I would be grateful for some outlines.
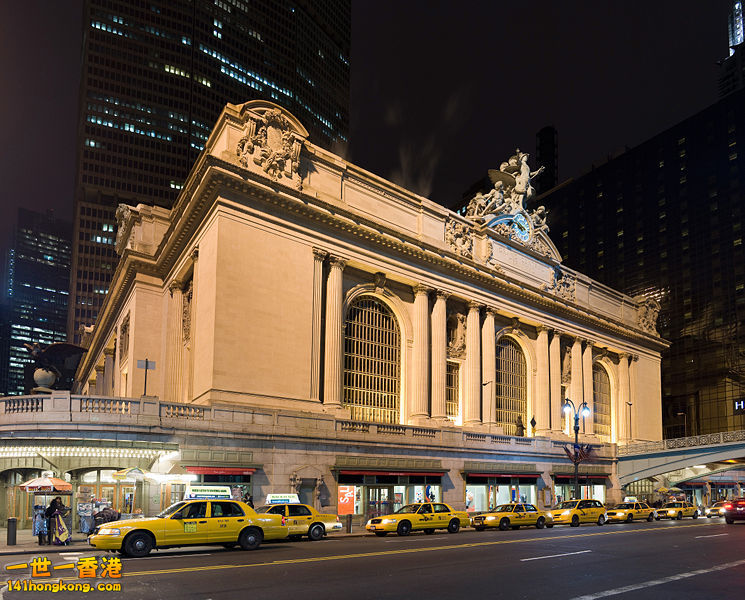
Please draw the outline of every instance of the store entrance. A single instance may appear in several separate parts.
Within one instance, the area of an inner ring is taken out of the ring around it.
[[[368,518],[373,518],[383,515],[390,514],[402,506],[402,499],[396,497],[394,490],[394,486],[367,486],[367,510]]]

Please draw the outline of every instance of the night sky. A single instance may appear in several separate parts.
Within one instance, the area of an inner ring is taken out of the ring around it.
[[[536,131],[549,123],[559,129],[559,179],[576,176],[625,146],[633,146],[717,101],[718,61],[727,55],[727,17],[731,3],[727,0],[672,0],[599,2],[595,0],[450,2],[353,0],[350,148],[346,159],[445,205],[459,198],[464,189],[508,157],[517,148],[533,153]],[[0,129],[3,138],[0,159],[0,241],[6,238],[19,205],[40,210],[51,208],[62,218],[71,219],[82,17],[82,0],[1,0],[0,5]]]

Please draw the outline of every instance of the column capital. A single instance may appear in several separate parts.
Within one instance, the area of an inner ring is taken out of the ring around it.
[[[618,353],[619,360],[628,360],[631,356],[631,354],[626,352],[622,352]]]
[[[551,328],[545,325],[540,324],[535,327],[537,334],[545,333],[547,334],[551,332],[552,330]]]
[[[487,306],[485,310],[487,316],[492,316],[490,317],[496,318],[499,314],[499,312],[497,308],[489,306]]]
[[[193,250],[190,255],[191,260],[195,263],[198,261],[199,255],[199,248],[198,246],[193,249]]]
[[[414,284],[413,289],[415,296],[424,295],[428,295],[434,289],[421,283],[419,283],[415,285]]]
[[[342,271],[346,266],[349,259],[329,254],[329,263],[332,268],[337,268]]]
[[[96,365],[95,368],[96,373],[103,373],[105,366],[103,365]]]
[[[578,338],[580,341],[582,343],[588,348],[590,349],[594,347],[596,343],[592,340],[585,338]]]
[[[105,348],[103,352],[104,354],[104,356],[112,356],[112,358],[115,354],[115,349],[113,348]]]
[[[451,295],[449,292],[442,290],[437,289],[439,290],[436,290],[436,298],[437,300],[441,299],[445,301],[447,301]]]
[[[483,304],[476,301],[470,300],[469,300],[467,304],[469,309],[469,311],[476,310],[480,310],[483,306]]]
[[[640,357],[639,354],[632,354],[631,357],[633,362],[635,362],[639,361]]]
[[[328,252],[319,248],[315,247],[312,247],[312,250],[314,257],[315,260],[322,261],[328,256]]]
[[[174,280],[169,284],[168,289],[171,298],[172,296],[173,298],[173,293],[176,291],[181,291],[183,286],[183,281],[179,280]]]

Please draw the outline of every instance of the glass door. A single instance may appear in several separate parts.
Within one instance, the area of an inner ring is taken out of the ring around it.
[[[392,486],[380,487],[370,487],[367,488],[367,494],[368,498],[367,507],[368,518],[372,518],[392,513],[394,508],[394,494]]]

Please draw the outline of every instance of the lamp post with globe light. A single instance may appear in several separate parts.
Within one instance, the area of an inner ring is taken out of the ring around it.
[[[591,414],[589,407],[585,401],[581,403],[578,409],[570,399],[566,397],[563,410],[568,416],[573,412],[574,416],[574,432],[575,438],[573,459],[574,467],[574,494],[577,499],[579,497],[578,468],[581,460],[580,456],[578,439],[580,414],[583,417],[587,417]]]

